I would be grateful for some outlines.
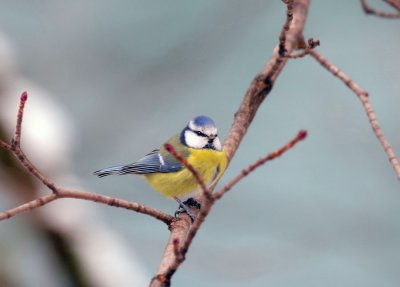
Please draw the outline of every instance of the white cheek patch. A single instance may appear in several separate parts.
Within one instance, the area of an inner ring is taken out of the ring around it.
[[[218,151],[221,151],[222,149],[221,143],[218,137],[217,136],[214,140],[213,144],[215,149]]]
[[[189,130],[186,130],[184,134],[185,140],[187,146],[193,148],[200,149],[206,146],[208,142],[207,138],[196,135],[195,133]]]

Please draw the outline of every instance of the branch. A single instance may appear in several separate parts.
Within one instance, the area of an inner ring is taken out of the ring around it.
[[[396,18],[400,18],[400,4],[397,2],[393,0],[385,0],[386,3],[390,5],[398,11],[394,13],[386,12],[379,11],[370,7],[367,2],[367,0],[360,0],[363,9],[366,14],[371,14],[380,17],[392,19]]]
[[[210,193],[209,189],[206,185],[203,178],[201,176],[195,168],[185,159],[183,155],[176,151],[174,147],[170,144],[165,142],[164,146],[166,150],[170,153],[177,159],[190,171],[195,178],[196,180],[199,184],[203,192],[203,193],[208,194]]]
[[[280,156],[287,151],[296,145],[300,141],[305,139],[307,135],[307,131],[301,130],[298,135],[283,147],[276,151],[271,153],[257,161],[244,170],[221,190],[213,194],[212,198],[202,207],[198,215],[198,217],[191,228],[183,245],[179,250],[180,252],[180,256],[176,256],[176,260],[177,266],[184,261],[187,252],[191,244],[193,239],[197,233],[201,225],[205,219],[208,215],[215,202],[219,199],[231,188],[238,182],[257,168],[264,164],[268,161],[272,160]]]
[[[292,22],[293,18],[293,0],[288,0],[284,2],[287,6],[286,19],[285,23],[282,28],[281,31],[279,39],[279,50],[278,52],[280,57],[284,57],[287,52],[286,47],[286,35],[289,30],[291,22]]]
[[[0,148],[6,149],[7,150],[11,150],[11,145],[10,145],[5,142],[1,140],[0,141]]]
[[[311,50],[320,45],[320,41],[318,40],[314,40],[313,38],[309,38],[308,41],[307,46],[304,42],[304,47],[302,51],[300,52],[288,54],[285,55],[286,59],[287,58],[295,59],[302,58],[310,53]]]
[[[257,168],[264,164],[268,161],[272,160],[280,156],[287,151],[295,146],[299,142],[303,140],[307,137],[307,130],[301,130],[294,139],[293,139],[284,146],[277,150],[261,158],[241,171],[242,172],[238,175],[221,189],[219,192],[214,193],[214,200],[218,200],[235,185],[241,180],[252,172]]]
[[[17,123],[17,128],[13,143],[13,152],[28,171],[36,177],[54,193],[7,211],[2,216],[8,218],[16,214],[41,206],[60,198],[78,198],[126,208],[150,215],[169,224],[171,235],[158,271],[151,284],[153,286],[168,286],[172,276],[183,261],[190,245],[197,232],[207,216],[215,200],[201,182],[200,177],[198,177],[199,184],[203,187],[205,203],[197,215],[196,220],[191,227],[189,218],[183,213],[177,220],[173,220],[171,216],[137,204],[96,194],[86,193],[60,188],[56,186],[39,172],[29,161],[20,148],[20,131],[21,123]],[[302,48],[304,42],[303,33],[309,5],[309,0],[285,0],[287,7],[286,20],[281,33],[278,44],[271,57],[262,70],[254,79],[247,91],[237,113],[228,136],[224,144],[225,151],[230,162],[256,114],[259,107],[271,90],[277,78],[288,60],[285,55],[290,55],[294,49]],[[20,105],[21,114],[18,118],[22,123],[23,105]],[[1,146],[8,149],[8,144],[1,144]],[[192,170],[193,175],[197,173]]]
[[[38,179],[53,192],[52,194],[46,195],[16,207],[0,213],[0,221],[7,219],[24,212],[38,208],[58,199],[65,198],[73,198],[80,199],[102,203],[107,205],[119,207],[135,211],[141,213],[149,215],[169,225],[171,224],[173,217],[167,214],[149,207],[133,202],[127,201],[122,199],[114,198],[94,193],[77,191],[58,187],[38,170],[29,160],[23,152],[20,146],[21,139],[22,121],[24,111],[24,107],[28,97],[27,92],[23,92],[20,98],[20,102],[17,119],[15,133],[10,145],[0,140],[0,147],[12,152],[29,173]]]
[[[309,54],[336,77],[338,78],[344,83],[357,95],[361,102],[366,113],[374,133],[380,142],[383,147],[392,166],[399,180],[400,180],[400,164],[394,152],[380,127],[376,115],[368,98],[368,93],[357,84],[348,76],[333,64],[316,51],[312,50]]]
[[[279,55],[279,46],[284,45],[286,54],[290,54],[293,50],[298,48],[303,40],[303,31],[307,16],[309,5],[309,0],[297,0],[295,1],[283,1],[286,2],[293,2],[293,6],[292,10],[293,16],[289,30],[287,31],[284,44],[280,42],[274,51],[271,57],[258,75],[254,79],[250,85],[237,112],[236,111],[234,121],[224,144],[224,146],[229,162],[236,152],[251,123],[255,116],[258,109],[261,104],[271,91],[275,82],[281,71],[289,58]]]
[[[173,222],[170,227],[171,233],[156,275],[152,278],[151,286],[169,286],[172,277],[181,264],[185,259],[186,254],[191,243],[198,230],[208,214],[213,203],[211,192],[209,188],[205,184],[204,180],[197,170],[185,159],[183,155],[176,151],[170,143],[164,144],[165,149],[183,164],[192,174],[200,186],[203,192],[204,199],[202,202],[201,210],[196,213],[196,220],[191,227],[189,219],[183,212],[180,216],[178,220]]]
[[[21,141],[22,120],[23,118],[25,104],[28,98],[27,92],[26,91],[21,94],[20,103],[18,111],[17,116],[16,126],[14,135],[11,141],[11,145],[7,145],[7,144],[3,142],[2,147],[11,151],[28,171],[38,179],[54,193],[56,193],[57,188],[53,182],[52,182],[39,172],[39,171],[29,160],[23,152],[20,145]]]
[[[149,215],[167,224],[167,225],[171,224],[173,217],[170,215],[157,210],[138,203],[117,198],[114,198],[107,196],[95,193],[72,190],[61,188],[57,188],[57,192],[46,195],[16,207],[0,213],[0,221],[7,219],[24,212],[32,210],[45,205],[53,201],[63,198],[69,198],[80,199],[90,201],[107,205],[130,210]]]
[[[20,146],[20,142],[22,125],[22,121],[25,104],[26,101],[28,96],[26,91],[24,92],[23,92],[20,98],[20,103],[18,112],[17,116],[17,120],[15,132],[13,139],[12,140],[11,147],[14,152],[16,148]]]
[[[300,141],[304,140],[307,135],[307,131],[301,130],[294,139],[293,139],[281,148],[261,158],[245,169],[221,190],[210,196],[205,202],[198,213],[195,221],[191,227],[188,217],[186,220],[175,220],[170,226],[171,234],[168,242],[156,276],[154,276],[150,285],[151,286],[169,286],[172,277],[182,263],[185,261],[186,255],[193,240],[201,226],[204,222],[215,202],[219,199],[237,183],[246,176],[265,163],[278,157],[296,145]],[[168,151],[172,153],[176,158],[190,170],[191,170],[193,175],[197,175],[199,179],[198,181],[202,180],[198,173],[186,160],[181,154],[175,151],[175,149],[165,145]]]
[[[201,208],[197,215],[196,219],[192,226],[188,225],[184,225],[182,230],[180,230],[177,232],[171,232],[170,238],[166,248],[166,252],[164,252],[165,259],[163,258],[162,262],[157,272],[157,275],[153,279],[163,278],[164,280],[163,284],[160,285],[159,282],[152,280],[150,286],[169,286],[172,277],[175,273],[179,267],[184,261],[187,253],[191,245],[193,240],[209,213],[215,201],[214,201],[213,197],[210,197],[205,204],[203,203]],[[189,223],[189,220],[185,220],[186,223]],[[176,242],[178,242],[178,246],[176,246]],[[171,264],[166,264],[168,262]]]
[[[272,89],[274,83],[288,60],[284,55],[289,54],[300,46],[303,41],[303,33],[309,5],[309,0],[288,0],[283,2],[287,4],[287,17],[280,36],[278,45],[274,50],[273,54],[260,73],[254,79],[250,85],[238,110],[235,114],[235,118],[227,138],[224,143],[224,147],[229,163],[236,152],[252,121],[260,105]],[[206,197],[206,201],[202,203],[202,208],[198,213],[195,221],[191,227],[188,220],[184,220],[183,226],[179,226],[179,231],[175,232],[175,228],[171,227],[171,234],[162,259],[156,275],[153,278],[150,286],[169,286],[171,278],[185,258],[188,249],[199,228],[207,216],[212,206],[215,201],[214,197],[210,198]],[[180,250],[181,256],[176,256],[176,249]]]
[[[387,4],[391,6],[395,9],[400,12],[400,1],[398,0],[385,0],[383,1],[387,3]]]
[[[58,187],[51,181],[42,174],[29,160],[23,152],[18,141],[18,143],[12,150],[13,153],[24,167],[28,170],[28,172],[38,179],[54,193],[58,193]]]
[[[170,226],[171,233],[164,252],[163,256],[155,276],[151,280],[150,286],[170,286],[171,279],[181,263],[185,260],[184,255],[177,255],[182,254],[181,250],[183,245],[182,243],[186,241],[190,227],[191,222],[189,218],[185,213],[181,213],[178,220],[173,221]],[[195,222],[199,221],[197,217]],[[181,218],[185,215],[184,219]]]
[[[15,151],[15,149],[20,143],[21,130],[22,120],[25,103],[27,99],[27,91],[23,92],[20,98],[20,102],[19,109],[17,115],[17,120],[15,132],[13,139],[11,141],[11,145],[1,140],[0,141],[0,147],[7,150],[11,151]]]

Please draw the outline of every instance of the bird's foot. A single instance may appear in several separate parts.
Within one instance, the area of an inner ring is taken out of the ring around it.
[[[201,209],[201,204],[193,198],[188,198],[187,200],[183,202],[183,204],[192,208],[199,209]]]
[[[190,198],[183,202],[180,199],[176,198],[175,199],[179,204],[179,206],[174,215],[176,217],[180,214],[184,212],[186,212],[190,218],[193,224],[194,220],[195,222],[196,217],[192,210],[194,208],[199,209],[201,208],[201,204],[194,199],[192,198]]]

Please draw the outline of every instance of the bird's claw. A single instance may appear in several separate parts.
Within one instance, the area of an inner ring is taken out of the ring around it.
[[[175,198],[179,204],[179,206],[177,210],[175,212],[174,216],[177,217],[182,213],[187,213],[193,223],[195,221],[196,217],[192,210],[192,208],[200,209],[201,207],[200,203],[195,200],[196,199],[190,198],[183,202],[180,199],[176,198]]]

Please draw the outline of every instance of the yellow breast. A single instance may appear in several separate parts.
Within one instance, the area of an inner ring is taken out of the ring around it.
[[[145,175],[145,177],[151,186],[156,190],[165,196],[170,198],[177,197],[187,197],[193,192],[199,189],[200,187],[196,180],[188,169],[184,168],[177,172],[167,173],[156,173]],[[190,154],[187,159],[190,164],[195,168],[202,177],[206,184],[211,183],[215,178],[219,178],[225,170],[227,163],[226,155],[224,150],[220,151],[217,151],[209,149],[190,149],[189,147]]]

